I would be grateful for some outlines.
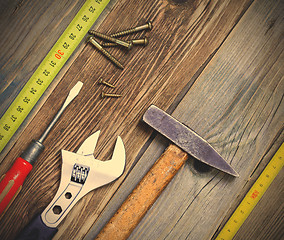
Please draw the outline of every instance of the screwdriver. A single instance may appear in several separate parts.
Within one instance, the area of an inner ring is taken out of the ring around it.
[[[22,188],[22,184],[31,170],[33,165],[41,153],[43,152],[44,148],[43,142],[63,112],[69,104],[78,94],[82,87],[83,83],[78,81],[76,85],[71,89],[64,103],[46,129],[39,139],[40,140],[33,140],[30,144],[16,160],[15,162],[5,175],[0,178],[0,215],[9,207],[18,194]]]

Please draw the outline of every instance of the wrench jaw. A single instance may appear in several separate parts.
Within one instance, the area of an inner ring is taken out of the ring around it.
[[[88,137],[82,144],[79,148],[76,153],[78,154],[87,156],[88,155],[92,155],[95,149],[100,133],[100,131],[97,131]]]
[[[118,136],[115,146],[112,158],[111,160],[105,161],[96,160],[88,149],[87,145],[93,149],[96,145],[88,140],[92,139],[96,142],[99,134],[97,131],[96,133],[88,137],[76,153],[62,150],[62,170],[59,188],[55,196],[51,202],[46,208],[41,215],[42,221],[49,227],[57,227],[72,208],[84,195],[93,190],[109,183],[121,176],[125,168],[125,158],[126,158],[124,145],[122,139]],[[79,150],[85,154],[89,154],[87,156],[79,154]],[[83,151],[80,150],[86,149]]]
[[[121,176],[124,171],[125,167],[125,160],[126,158],[124,145],[122,140],[120,136],[118,136],[115,146],[113,154],[111,160],[105,161],[93,160],[93,162],[96,166],[93,167],[93,173],[95,174],[90,175],[88,179],[87,180],[88,184],[86,185],[90,186],[90,190],[98,188],[111,182]]]

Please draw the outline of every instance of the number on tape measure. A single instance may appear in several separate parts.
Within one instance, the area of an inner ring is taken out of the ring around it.
[[[110,0],[87,0],[71,22],[64,32],[44,59],[18,95],[4,114],[0,120],[0,152],[1,152],[37,102],[43,94],[44,92],[69,58],[83,38],[99,16]]]
[[[283,143],[271,160],[256,181],[237,208],[223,228],[215,240],[229,240],[233,238],[237,232],[249,215],[270,185],[282,168],[284,164],[283,158],[284,156],[284,143]]]

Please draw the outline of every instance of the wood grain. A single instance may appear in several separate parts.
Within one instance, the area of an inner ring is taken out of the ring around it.
[[[150,41],[146,48],[138,47],[128,52],[118,48],[108,50],[125,64],[123,72],[116,68],[91,46],[87,44],[69,66],[52,93],[46,100],[42,107],[17,138],[13,147],[5,156],[1,164],[0,174],[5,173],[32,138],[38,138],[59,108],[70,88],[79,80],[84,81],[83,92],[70,106],[45,141],[46,150],[34,167],[21,192],[1,221],[0,235],[2,239],[11,239],[37,214],[41,212],[53,197],[59,184],[61,160],[60,149],[75,151],[87,136],[99,129],[102,131],[95,154],[98,159],[105,160],[110,157],[117,135],[121,136],[125,144],[127,156],[127,165],[125,173],[118,181],[90,193],[77,204],[62,223],[54,239],[82,239],[89,231],[95,220],[99,226],[104,219],[104,213],[119,207],[119,203],[135,185],[130,180],[139,181],[151,166],[165,147],[158,138],[146,151],[144,145],[151,134],[152,130],[140,122],[143,113],[150,104],[154,104],[163,109],[174,110],[175,117],[182,120],[210,142],[238,170],[242,177],[236,181],[215,171],[204,174],[197,173],[190,164],[176,176],[130,238],[135,239],[182,238],[198,236],[208,239],[212,236],[245,183],[247,177],[277,140],[283,141],[282,129],[283,111],[281,112],[283,92],[283,44],[283,23],[280,15],[283,4],[279,1],[266,2],[261,0],[221,1],[163,1],[147,0],[140,4],[132,1],[118,1],[102,23],[96,27],[99,32],[111,33],[144,23],[148,20],[153,20],[154,29],[146,34]],[[42,11],[40,5],[36,5],[34,0],[24,3],[17,11],[19,15],[12,26],[25,27],[22,33],[26,36],[35,36],[35,40],[24,44],[32,44],[36,50],[41,46],[40,35],[33,26],[19,20],[23,17],[30,18],[34,14],[38,20],[46,12],[52,13],[57,6],[58,0]],[[116,85],[115,92],[124,94],[121,99],[100,99],[101,90],[111,90],[96,83],[100,76]],[[13,51],[10,46],[10,65],[3,79],[9,83],[0,89],[12,89],[13,81],[8,80],[13,73]],[[21,71],[28,61],[32,59],[36,53],[25,48],[27,52],[17,58],[26,63],[16,68],[15,74]],[[39,24],[49,29],[48,34],[56,30],[56,20],[51,27],[45,26],[46,22]],[[105,207],[118,188],[123,190],[121,194],[116,193],[108,208]],[[12,28],[1,25],[8,35],[12,38]],[[16,1],[12,9],[10,4],[6,16],[12,16]],[[197,222],[204,222],[207,231]],[[132,36],[136,38],[145,35],[142,33]],[[82,4],[74,1],[65,4]],[[116,195],[121,197],[118,202]],[[34,60],[38,65],[40,60]],[[113,207],[113,200],[117,205]]]
[[[184,164],[188,158],[188,154],[176,146],[171,144],[156,162],[135,188],[115,214],[105,226],[96,238],[98,240],[108,240],[114,238],[123,240],[127,239],[160,195],[164,189],[174,177],[178,171]]]
[[[256,1],[250,8],[220,48],[173,113],[176,118],[182,121],[207,139],[236,168],[241,178],[233,179],[215,171],[202,174],[197,174],[192,163],[183,169],[170,184],[132,234],[129,239],[210,239],[218,228],[227,211],[231,212],[240,200],[238,196],[248,190],[247,181],[259,163],[266,164],[283,141],[283,37],[283,22],[280,17],[283,6],[281,2],[268,3],[264,1]],[[96,235],[105,222],[122,201],[123,197],[128,195],[131,188],[145,172],[146,168],[154,162],[165,148],[164,144],[160,144],[161,139],[157,139],[146,151],[94,226],[87,239]],[[277,224],[273,223],[274,217],[269,227],[275,231],[266,232],[267,239],[274,239],[275,233],[280,233],[283,220],[279,219]],[[278,213],[282,203],[278,201],[272,211]],[[260,18],[273,20],[274,27]],[[246,232],[250,231],[251,225],[246,225]],[[247,235],[240,235],[239,239],[246,239]],[[263,227],[252,225],[260,231]],[[268,151],[274,145],[274,151]]]
[[[248,218],[245,223],[241,228],[234,238],[235,240],[240,239],[256,240],[265,239],[271,239],[278,240],[283,239],[284,232],[283,223],[283,212],[284,208],[283,203],[284,191],[283,187],[284,173],[282,168],[282,172],[278,175],[269,188],[265,194],[266,196],[263,197]]]
[[[31,1],[7,1],[5,0],[0,2],[0,35],[1,39],[0,50],[0,104],[0,116],[2,116],[20,91],[27,82],[41,62],[69,24],[81,7],[86,2],[82,0],[64,1],[50,1],[48,0],[44,2],[35,0]],[[0,154],[0,161],[2,161],[21,133],[43,104],[59,82],[68,69],[85,46],[83,41],[77,48],[64,66],[37,103],[29,116],[25,120],[6,147]],[[93,27],[97,28],[116,1],[117,0],[113,0],[97,20]]]

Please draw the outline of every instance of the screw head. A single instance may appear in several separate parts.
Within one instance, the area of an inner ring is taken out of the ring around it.
[[[87,43],[91,41],[92,37],[90,34],[86,39],[86,41]]]
[[[144,39],[144,45],[147,46],[149,42],[148,38],[146,36]]]
[[[133,45],[133,42],[131,40],[129,43],[128,50],[132,49]]]
[[[150,31],[153,27],[152,22],[150,21],[147,22],[148,26],[148,28]]]
[[[109,83],[105,81],[101,78],[100,78],[98,82],[99,84],[103,84],[109,87],[114,88],[116,87],[114,85]]]

